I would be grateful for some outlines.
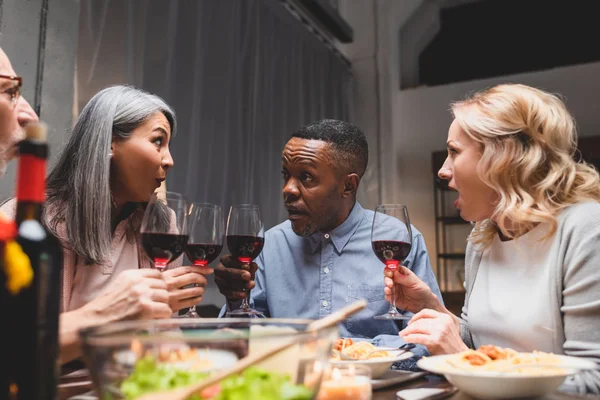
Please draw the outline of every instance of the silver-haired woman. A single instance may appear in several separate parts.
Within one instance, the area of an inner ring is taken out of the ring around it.
[[[69,141],[48,178],[45,217],[48,228],[60,239],[64,249],[63,289],[61,298],[60,341],[60,359],[63,364],[81,355],[77,331],[83,328],[118,320],[164,318],[181,309],[200,302],[207,282],[203,274],[210,273],[212,269],[193,266],[170,269],[162,273],[149,267],[153,264],[142,249],[139,230],[145,204],[153,192],[161,185],[174,163],[168,146],[176,131],[176,117],[174,111],[159,97],[130,86],[119,85],[106,88],[95,95],[83,109],[75,125]],[[14,215],[15,201],[11,200],[1,208],[8,214]],[[182,265],[180,257],[171,266]],[[198,287],[182,288],[197,283]]]
[[[468,243],[465,264],[467,294],[461,318],[455,317],[443,307],[427,287],[406,268],[395,274],[393,280],[402,294],[396,305],[416,313],[400,335],[408,342],[426,345],[432,354],[453,353],[489,344],[525,351],[537,350],[581,357],[600,363],[600,183],[598,172],[586,164],[574,161],[577,135],[573,118],[557,96],[525,85],[508,84],[494,87],[452,106],[454,120],[448,132],[448,156],[439,173],[459,195],[455,204],[464,220],[476,222]],[[600,394],[600,370],[583,372],[568,378],[561,389]],[[391,274],[387,274],[385,291],[389,295],[392,284]]]

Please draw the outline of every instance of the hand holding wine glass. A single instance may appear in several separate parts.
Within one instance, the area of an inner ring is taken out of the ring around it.
[[[185,253],[194,266],[205,267],[218,257],[223,247],[224,225],[222,207],[209,203],[191,203],[188,214],[189,232],[189,238],[185,248]],[[196,318],[200,317],[196,311],[196,305],[192,305],[183,317]]]
[[[378,258],[385,264],[385,268],[392,272],[402,268],[401,264],[411,251],[412,245],[412,234],[409,216],[406,206],[390,204],[391,205],[381,205],[376,208],[373,219],[372,232],[372,248]],[[395,285],[391,285],[390,307],[387,313],[373,317],[376,319],[395,320],[400,319],[410,319],[410,316],[405,316],[396,309],[396,305]]]
[[[243,205],[232,206],[229,213],[227,224],[227,244],[233,258],[242,263],[242,269],[249,271],[251,262],[262,252],[264,244],[264,227],[260,215],[258,206],[254,205],[243,204]],[[240,308],[228,312],[228,316],[241,316],[260,317],[265,315],[260,312],[251,308],[249,304],[250,290],[246,290],[246,296],[242,301]]]
[[[385,278],[384,277],[385,286],[384,291],[386,300],[391,302],[392,290],[394,290],[396,307],[416,314],[423,309],[427,308],[439,311],[443,311],[444,307],[428,285],[409,269],[401,265],[394,271],[390,270],[386,268],[384,272]]]
[[[246,297],[246,291],[255,287],[255,273],[259,266],[254,262],[249,263],[249,269],[242,269],[246,266],[230,254],[223,256],[220,260],[220,264],[214,269],[215,277],[215,282],[220,291],[226,298],[229,304],[240,301]]]

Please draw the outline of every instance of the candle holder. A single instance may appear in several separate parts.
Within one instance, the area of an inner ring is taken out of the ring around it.
[[[359,365],[346,365],[342,366],[332,366],[328,367],[323,376],[317,400],[371,400],[372,396],[371,371],[369,368]]]

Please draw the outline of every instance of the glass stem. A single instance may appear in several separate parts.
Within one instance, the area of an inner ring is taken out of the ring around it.
[[[388,313],[390,315],[395,315],[399,314],[399,313],[396,307],[396,285],[394,281],[393,284],[391,288],[391,296],[390,307]],[[394,273],[398,267],[398,263],[394,263],[390,262],[386,267]],[[392,279],[393,281],[393,276]]]
[[[391,314],[395,314],[399,311],[397,311],[395,303],[396,303],[396,286],[394,282],[391,288],[391,299],[389,313]]]
[[[246,296],[244,299],[243,298],[240,307],[241,310],[248,311],[250,308],[249,301],[251,289],[245,288]],[[249,271],[250,269],[250,264],[244,264],[245,268],[244,269]]]

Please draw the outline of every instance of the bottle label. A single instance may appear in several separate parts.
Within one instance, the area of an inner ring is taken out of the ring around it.
[[[21,154],[19,162],[17,184],[17,201],[27,201],[39,203],[43,203],[45,199],[46,159],[42,159],[32,155],[26,154]]]

